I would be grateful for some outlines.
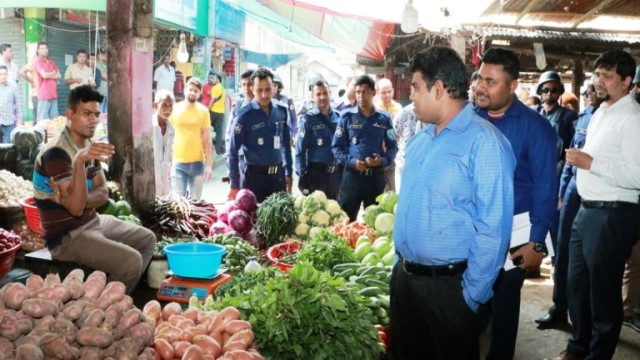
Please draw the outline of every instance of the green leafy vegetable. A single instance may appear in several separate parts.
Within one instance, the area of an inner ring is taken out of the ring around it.
[[[349,247],[344,239],[326,230],[322,230],[305,243],[302,248],[298,251],[296,261],[306,261],[312,263],[315,268],[319,270],[331,270],[336,264],[348,263],[357,261],[353,250]]]
[[[271,195],[262,202],[257,211],[257,236],[263,240],[263,246],[269,247],[282,242],[289,236],[294,233],[297,222],[297,216],[294,207],[294,199],[289,193],[283,192],[279,192]]]

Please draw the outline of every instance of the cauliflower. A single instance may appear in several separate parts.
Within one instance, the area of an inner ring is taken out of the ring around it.
[[[323,229],[319,227],[312,227],[309,231],[309,237],[312,238],[317,234],[323,231]]]
[[[308,216],[303,213],[300,213],[297,219],[299,224],[305,224],[309,221]]]
[[[327,201],[326,207],[326,211],[332,216],[340,215],[342,211],[341,207],[340,206],[337,201],[331,199]]]
[[[309,227],[307,224],[303,223],[299,224],[298,224],[295,229],[295,234],[299,236],[306,236],[309,231]]]
[[[322,207],[324,207],[327,201],[327,198],[324,192],[317,190],[312,193],[308,196],[315,198],[318,204]]]
[[[314,213],[312,217],[312,221],[315,225],[322,226],[328,226],[330,221],[330,215],[325,211],[323,210],[319,210]]]
[[[297,209],[302,209],[303,205],[305,201],[306,196],[302,195],[295,197],[294,206],[294,208]]]

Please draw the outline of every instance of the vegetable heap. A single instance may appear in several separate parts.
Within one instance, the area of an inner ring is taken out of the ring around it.
[[[327,199],[326,195],[321,191],[316,190],[307,196],[299,195],[295,200],[295,208],[297,216],[297,225],[295,229],[295,237],[301,240],[305,240],[318,232],[322,229],[327,228],[343,221],[347,218],[347,214],[341,209],[337,201],[331,199]]]
[[[218,221],[211,225],[209,229],[209,236],[213,236],[223,234],[230,234],[239,236],[255,247],[259,247],[259,245],[254,228],[254,221],[256,216],[257,204],[257,200],[254,194],[249,189],[241,189],[236,196],[235,201],[229,201],[218,211]]]
[[[8,231],[0,227],[0,253],[2,253],[13,248],[17,245],[21,243],[21,238],[12,231]]]
[[[223,257],[222,262],[223,266],[227,268],[230,273],[234,275],[243,272],[246,265],[249,261],[250,256],[258,258],[260,254],[258,250],[242,238],[229,234],[224,235],[215,235],[215,236],[202,239],[201,242],[206,242],[225,246],[226,252]]]
[[[279,192],[271,195],[262,202],[256,213],[257,219],[257,235],[262,242],[263,248],[267,248],[282,242],[293,233],[296,225],[296,212],[294,206],[294,200],[290,193],[283,192]]]
[[[68,274],[62,282],[58,274],[50,274],[43,278],[37,275],[31,275],[24,285],[18,282],[10,283],[0,289],[2,308],[0,315],[0,352],[5,358],[28,359],[54,358],[59,359],[99,359],[103,358],[154,359],[152,346],[154,338],[155,320],[144,316],[142,312],[133,306],[133,299],[125,293],[125,285],[117,281],[107,283],[105,273],[96,270],[84,280],[84,272],[78,268]]]
[[[45,241],[41,234],[36,233],[31,230],[28,226],[26,220],[24,220],[12,227],[12,231],[16,233],[20,238],[23,245],[22,250],[29,252],[39,250],[45,247],[46,245]]]
[[[375,229],[378,236],[383,235],[392,237],[392,233],[395,219],[395,213],[397,201],[397,194],[393,192],[387,192],[380,195],[376,198],[378,205],[371,205],[366,208],[363,217],[365,224]]]
[[[203,200],[196,200],[182,197],[172,194],[162,197],[156,197],[151,209],[151,214],[150,218],[154,221],[143,225],[160,235],[165,235],[174,237],[189,236],[200,238],[208,236],[210,227],[217,219],[217,212],[214,205]]]
[[[5,208],[20,207],[19,200],[31,197],[33,196],[33,186],[31,182],[15,175],[7,170],[0,170],[0,208]]]
[[[325,230],[322,230],[306,241],[297,254],[296,261],[302,262],[305,261],[311,263],[317,270],[326,271],[331,270],[335,265],[340,264],[353,262],[356,260],[354,252],[345,242],[343,239]]]
[[[354,291],[349,290],[342,279],[333,278],[328,272],[320,272],[307,263],[299,263],[284,277],[275,277],[255,287],[253,291],[220,297],[207,308],[220,309],[230,305],[240,309],[241,316],[252,324],[256,341],[260,346],[260,352],[265,358],[285,360],[292,359],[357,359],[361,360],[378,359],[382,349],[379,344],[379,336],[370,321],[371,312],[363,303],[364,299]]]

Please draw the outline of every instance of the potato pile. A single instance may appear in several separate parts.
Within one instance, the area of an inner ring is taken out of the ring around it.
[[[162,310],[159,303],[154,300],[147,303],[142,311],[144,315],[155,320],[158,324],[155,331],[154,345],[157,359],[168,360],[178,359],[189,360],[264,360],[255,347],[252,327],[249,322],[240,320],[240,313],[235,307],[228,307],[220,311],[208,311],[191,308],[183,312],[180,305],[174,302],[167,304]]]
[[[31,275],[26,282],[26,286],[20,283],[9,283],[0,290],[0,359],[34,360],[43,359],[146,359],[153,360],[155,356],[152,346],[154,338],[155,320],[143,316],[143,312],[133,306],[133,299],[125,293],[125,285],[119,281],[107,283],[105,272],[93,271],[84,282],[84,272],[80,269],[74,269],[62,282],[58,274],[50,274],[43,278],[37,275]]]
[[[15,225],[12,229],[20,238],[23,244],[22,249],[26,251],[34,251],[42,249],[47,245],[42,235],[34,232],[28,227],[26,220],[23,221]]]

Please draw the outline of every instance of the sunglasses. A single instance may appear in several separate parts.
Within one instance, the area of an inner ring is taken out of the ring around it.
[[[541,89],[541,93],[547,94],[548,93],[556,94],[560,92],[560,89],[558,88],[548,88],[546,87]]]

